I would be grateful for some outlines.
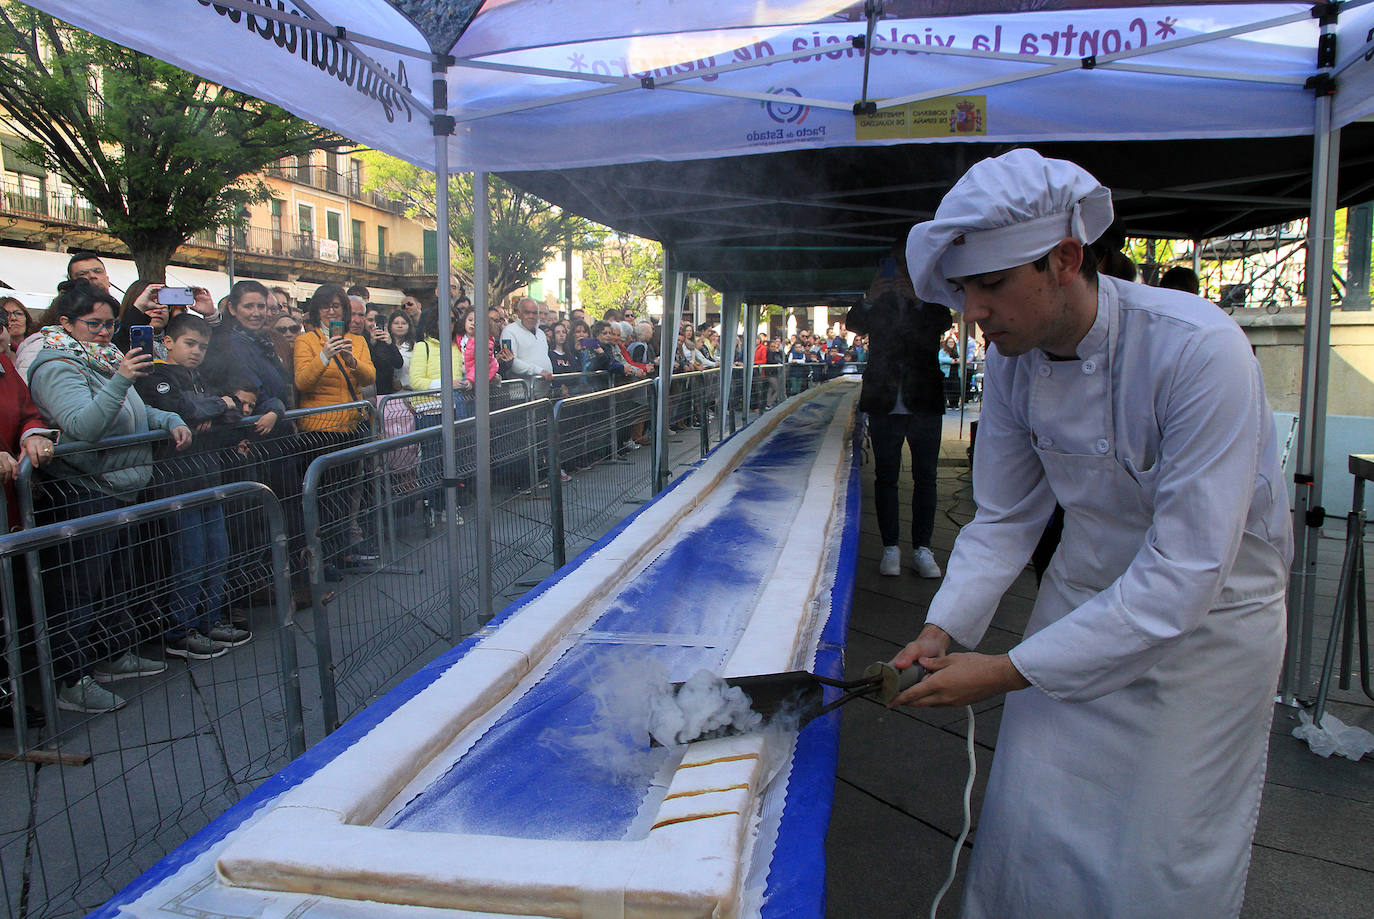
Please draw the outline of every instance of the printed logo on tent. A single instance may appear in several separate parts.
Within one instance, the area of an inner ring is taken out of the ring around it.
[[[747,132],[744,136],[744,141],[751,146],[784,144],[801,141],[813,141],[825,138],[827,129],[824,124],[803,126],[811,112],[811,106],[800,104],[801,92],[793,87],[774,88],[770,87],[767,92],[777,97],[776,101],[760,102],[768,118],[779,127],[764,126]]]
[[[797,89],[790,87],[770,88],[769,93],[783,98],[778,101],[772,101],[761,104],[770,118],[780,124],[800,125],[805,121],[810,111],[810,107],[786,100],[789,97],[801,98],[801,93]]]

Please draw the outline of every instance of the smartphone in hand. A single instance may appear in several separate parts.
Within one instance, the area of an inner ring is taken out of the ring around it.
[[[130,327],[130,351],[140,350],[150,356],[155,356],[153,330],[150,325],[135,325]]]
[[[344,334],[345,323],[341,320],[331,320],[329,324],[329,334],[331,338],[341,338]]]
[[[194,304],[194,295],[190,287],[179,287],[163,286],[157,291],[156,296],[157,303],[164,306],[177,305],[188,306]]]

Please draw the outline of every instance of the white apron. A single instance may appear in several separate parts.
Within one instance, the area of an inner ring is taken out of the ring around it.
[[[1283,594],[1273,587],[1287,565],[1281,551],[1247,532],[1227,584],[1201,624],[1141,677],[1113,692],[1087,702],[1058,702],[1035,687],[1008,694],[965,890],[964,919],[1223,919],[1240,913],[1266,761],[1274,687],[1284,644]],[[1042,466],[1065,516],[1063,539],[1041,587],[1026,635],[1040,631],[1104,590],[1128,568],[1151,524],[1152,509],[1141,488],[1151,472],[1128,471],[1105,443],[1117,444],[1110,368],[1089,369],[1088,399],[1066,407],[1047,400],[1032,404],[1033,434]],[[1054,362],[1051,372],[1078,375],[1081,361]],[[1115,354],[1118,323],[1112,319],[1106,355]]]

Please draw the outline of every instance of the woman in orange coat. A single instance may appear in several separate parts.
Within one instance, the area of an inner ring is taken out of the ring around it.
[[[306,409],[360,401],[362,388],[375,382],[375,371],[366,342],[361,336],[349,333],[350,302],[342,288],[329,284],[319,286],[307,304],[306,328],[294,339],[293,366],[299,408]],[[337,568],[366,566],[378,560],[375,546],[368,543],[359,521],[359,510],[364,490],[358,462],[334,467],[321,480],[320,489],[322,519],[327,508],[346,506],[339,498],[346,495],[347,514],[341,519],[321,520],[321,537],[326,557],[326,579],[338,579]],[[307,461],[369,439],[369,415],[365,410],[351,409],[305,415],[296,420],[302,441],[308,446]]]
[[[375,381],[375,371],[366,342],[361,336],[349,332],[350,314],[349,299],[341,288],[327,284],[319,287],[307,303],[306,327],[295,339],[293,357],[295,384],[299,395],[298,408],[310,408],[359,401],[362,389]],[[358,434],[365,417],[361,418],[358,412],[350,410],[303,416],[299,422],[300,429],[310,431],[326,431],[349,435]]]

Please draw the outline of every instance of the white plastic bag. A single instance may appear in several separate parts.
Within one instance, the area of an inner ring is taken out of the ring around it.
[[[1329,712],[1324,714],[1321,727],[1317,727],[1307,711],[1299,711],[1300,725],[1292,730],[1293,736],[1306,741],[1313,752],[1325,759],[1334,753],[1356,761],[1374,749],[1374,735],[1363,729],[1345,724]]]

